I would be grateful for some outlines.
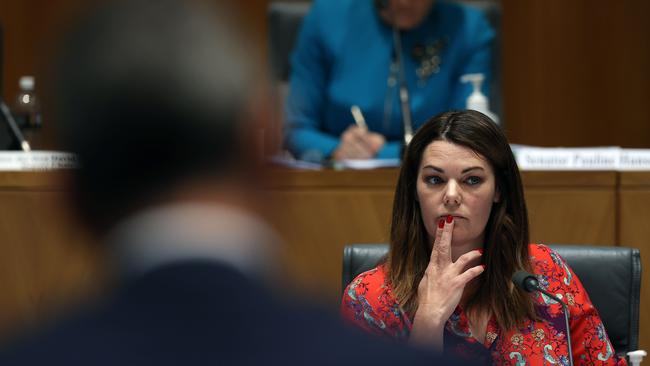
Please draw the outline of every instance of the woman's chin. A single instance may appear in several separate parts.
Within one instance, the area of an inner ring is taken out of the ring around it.
[[[451,246],[454,247],[458,247],[469,246],[473,247],[478,245],[482,240],[480,236],[472,235],[460,228],[454,228]]]

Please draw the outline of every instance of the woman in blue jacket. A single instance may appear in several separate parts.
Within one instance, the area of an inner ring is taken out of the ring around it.
[[[442,111],[464,108],[472,87],[459,81],[462,74],[481,73],[486,76],[482,91],[487,95],[490,76],[491,44],[495,34],[481,11],[466,6],[440,0],[316,0],[304,22],[291,58],[290,90],[286,107],[285,146],[299,159],[314,160],[332,159],[399,158],[404,132],[397,85],[398,69],[395,63],[392,29],[393,24],[400,30],[404,73],[410,96],[410,106],[414,130],[428,118]],[[349,109],[354,105],[358,106],[365,117],[367,130],[356,125]]]

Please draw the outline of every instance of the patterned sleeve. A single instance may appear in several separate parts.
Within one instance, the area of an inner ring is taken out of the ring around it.
[[[570,314],[571,342],[574,361],[574,365],[627,365],[625,359],[617,356],[608,337],[603,324],[584,287],[573,271],[559,254],[548,247],[538,244],[533,251],[537,253],[536,272],[542,286],[566,302],[569,307]],[[562,313],[559,305],[542,295],[543,300],[555,312]],[[545,257],[549,260],[538,260]]]
[[[348,285],[344,292],[341,307],[341,314],[345,321],[358,327],[372,334],[403,340],[407,339],[409,332],[401,308],[390,294],[390,290],[385,286],[383,272],[379,267],[361,274]]]

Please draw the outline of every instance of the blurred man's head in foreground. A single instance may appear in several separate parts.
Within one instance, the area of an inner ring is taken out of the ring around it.
[[[119,218],[142,206],[166,199],[177,186],[201,179],[212,182],[240,182],[257,150],[249,141],[255,128],[246,112],[251,103],[251,68],[236,30],[228,21],[233,19],[226,11],[197,1],[153,0],[127,0],[113,3],[95,11],[80,24],[65,41],[57,68],[56,106],[63,148],[77,154],[81,166],[74,175],[75,202],[84,218],[99,231],[105,230]]]

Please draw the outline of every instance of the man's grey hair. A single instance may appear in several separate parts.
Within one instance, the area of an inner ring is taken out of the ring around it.
[[[78,154],[81,168],[75,172],[79,204],[83,214],[92,220],[108,223],[158,192],[163,192],[185,178],[201,176],[226,177],[241,165],[245,150],[254,150],[255,146],[240,146],[241,131],[250,127],[243,118],[250,97],[253,81],[252,62],[246,51],[249,44],[241,40],[237,25],[230,22],[235,18],[223,8],[191,0],[126,0],[96,9],[76,27],[64,44],[56,73],[58,81],[55,96],[63,148]]]

